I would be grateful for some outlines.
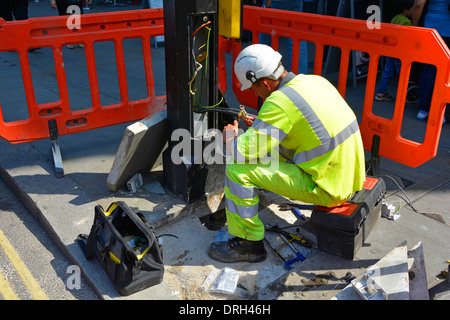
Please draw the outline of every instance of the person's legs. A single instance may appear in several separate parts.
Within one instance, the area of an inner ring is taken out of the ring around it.
[[[6,21],[12,21],[13,19],[12,11],[13,5],[13,0],[0,0],[0,17],[1,17]]]
[[[56,0],[57,7],[58,13],[60,16],[77,14],[83,14],[83,7],[82,2],[81,0],[76,2],[70,2],[70,4],[68,0]],[[75,45],[71,44],[68,44],[67,47],[69,49],[73,49],[77,46],[80,47],[84,47],[84,45],[82,44]],[[75,6],[77,7],[72,7]]]
[[[79,10],[78,12],[81,14],[83,14],[83,10],[82,1],[79,1],[75,3],[71,4],[67,1],[69,0],[56,0],[57,7],[59,15],[69,15],[73,13],[76,13],[76,11],[71,13],[71,12],[67,13],[68,8],[72,5],[76,5],[77,6]]]
[[[228,217],[230,221],[229,228],[229,234],[249,240],[260,240],[264,238],[264,227],[257,215],[259,199],[255,188],[261,188],[288,198],[321,205],[338,205],[326,192],[317,186],[309,175],[303,171],[296,165],[282,162],[263,164],[259,163],[253,164],[228,164],[226,170],[225,195],[225,205]]]
[[[423,112],[419,112],[418,118],[422,120],[427,118],[430,106],[434,88],[436,72],[437,70],[434,65],[425,64],[422,70],[419,82],[419,109]]]
[[[225,189],[225,206],[229,234],[239,239],[241,245],[237,245],[235,239],[228,243],[212,243],[208,252],[212,258],[223,262],[249,261],[256,262],[264,260],[266,255],[263,242],[264,236],[264,226],[258,215],[259,198],[256,189],[261,188],[289,198],[319,205],[333,206],[342,204],[335,201],[323,190],[316,185],[310,176],[303,171],[296,165],[282,162],[272,162],[267,164],[228,164],[226,168]]]
[[[65,15],[67,15],[66,10],[67,12],[68,4],[67,0],[56,0],[56,2],[58,13],[60,16]]]
[[[378,101],[389,101],[393,99],[391,96],[387,95],[387,87],[392,78],[396,72],[396,68],[395,61],[394,59],[390,57],[386,57],[386,60],[385,69],[382,74],[379,85],[376,90],[376,94],[375,99]]]
[[[15,20],[24,20],[28,19],[28,0],[14,0],[13,3],[13,7],[12,9]]]
[[[416,117],[421,120],[424,120],[428,118],[428,116],[434,89],[436,73],[437,71],[436,66],[428,64],[424,64],[422,71],[420,75],[419,86],[419,112]],[[443,39],[450,49],[450,37],[444,37]],[[444,120],[445,123],[445,117]]]
[[[293,41],[291,38],[287,38],[286,41],[287,63],[284,65],[286,69],[292,71],[297,74],[297,73],[308,74],[308,59],[307,42],[303,41],[300,42],[300,50],[299,63],[298,70],[291,70],[292,60],[292,55]],[[299,0],[292,0],[288,1],[272,1],[271,8],[275,9],[302,12],[303,8],[303,1]],[[260,34],[259,43],[264,44],[271,46],[271,38],[270,34]]]

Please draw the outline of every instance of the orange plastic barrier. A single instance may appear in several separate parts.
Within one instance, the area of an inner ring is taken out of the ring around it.
[[[297,71],[300,39],[315,44],[314,74],[322,75],[324,48],[330,46],[340,48],[341,52],[339,71],[338,90],[344,98],[345,96],[349,63],[352,50],[365,52],[371,55],[367,79],[363,113],[360,128],[366,150],[371,150],[373,136],[378,135],[381,140],[379,151],[380,156],[411,166],[416,167],[436,156],[446,104],[450,102],[450,52],[442,39],[435,30],[381,23],[381,29],[369,29],[366,21],[279,10],[249,6],[244,6],[243,17],[243,29],[252,31],[252,43],[259,43],[259,33],[272,34],[272,47],[277,51],[280,37],[293,39],[292,69]],[[436,80],[424,142],[420,143],[406,139],[400,134],[411,65],[414,61],[437,66]],[[402,65],[393,119],[389,119],[375,115],[372,111],[379,59],[382,55],[401,59]],[[233,90],[240,103],[257,109],[257,99],[252,92],[241,92],[239,83],[233,73]],[[234,61],[241,49],[241,44],[233,41],[232,46]]]
[[[108,13],[82,15],[82,28],[74,32],[66,27],[66,17],[33,18],[26,21],[5,22],[0,19],[0,51],[16,51],[19,55],[29,114],[29,119],[4,123],[0,105],[0,137],[11,143],[21,143],[50,137],[48,120],[56,119],[59,136],[142,119],[165,108],[166,96],[156,96],[149,38],[165,34],[162,9],[149,9]],[[362,121],[360,125],[365,149],[370,151],[374,134],[381,138],[379,149],[380,156],[414,167],[426,162],[436,155],[446,103],[450,103],[450,52],[437,32],[429,29],[399,26],[381,23],[381,29],[369,29],[365,21],[255,7],[244,5],[243,28],[252,31],[253,43],[258,43],[259,33],[272,34],[274,49],[278,49],[280,37],[294,39],[292,69],[297,70],[300,40],[315,43],[314,73],[321,75],[325,45],[341,49],[338,90],[345,97],[349,62],[352,50],[367,52],[370,56]],[[434,64],[437,68],[436,82],[424,142],[420,143],[406,139],[400,134],[409,75],[412,62]],[[91,90],[92,105],[88,110],[74,111],[70,110],[62,50],[63,45],[80,42],[85,45],[86,59]],[[379,60],[381,56],[398,57],[402,63],[394,115],[391,120],[374,114],[372,110]],[[50,47],[53,53],[60,100],[40,105],[36,101],[27,53],[29,49]],[[114,41],[121,100],[117,105],[101,106],[93,46],[96,41]],[[148,95],[145,99],[129,101],[122,41],[130,38],[142,38]],[[226,87],[224,52],[233,52],[233,62],[241,49],[241,42],[219,38],[219,88],[225,93]],[[240,103],[257,109],[257,99],[252,92],[241,92],[234,74],[232,88]]]
[[[66,25],[66,17],[55,17],[33,18],[26,21],[5,22],[0,18],[0,51],[17,51],[19,56],[28,108],[29,118],[24,120],[4,123],[0,105],[0,137],[13,144],[42,139],[50,137],[48,121],[52,118],[56,120],[59,135],[64,135],[142,119],[165,108],[166,96],[156,96],[153,76],[150,41],[151,37],[164,34],[163,9],[123,11],[111,13],[87,14],[81,16],[81,29],[70,30]],[[62,46],[73,43],[84,43],[91,94],[92,105],[89,109],[78,111],[70,111],[68,93],[62,53]],[[43,104],[37,104],[35,97],[28,57],[28,50],[34,48],[52,48],[56,75],[60,97],[59,101]],[[100,103],[99,90],[93,44],[99,41],[113,41],[115,48],[120,94],[120,103],[103,107]],[[135,101],[130,101],[128,93],[122,40],[139,37],[142,41],[143,53],[148,94],[146,98]]]

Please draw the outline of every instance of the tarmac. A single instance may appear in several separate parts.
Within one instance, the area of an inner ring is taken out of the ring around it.
[[[0,139],[0,176],[11,188],[25,205],[40,221],[66,256],[75,264],[79,265],[84,276],[101,299],[116,300],[323,300],[336,299],[350,285],[345,276],[351,271],[357,278],[399,248],[407,248],[409,254],[417,251],[417,245],[423,253],[424,264],[418,269],[424,274],[425,288],[421,299],[450,300],[450,284],[441,274],[448,269],[450,254],[450,212],[448,208],[450,187],[450,125],[444,123],[436,157],[415,169],[382,157],[380,164],[381,174],[387,185],[386,202],[400,206],[399,217],[395,219],[380,218],[354,259],[350,260],[318,250],[315,229],[309,224],[310,210],[301,210],[306,222],[288,211],[281,211],[277,205],[290,200],[260,189],[261,207],[260,216],[264,223],[292,226],[315,245],[311,248],[298,248],[307,259],[294,263],[292,270],[287,269],[271,248],[267,245],[268,257],[266,262],[226,264],[217,262],[208,257],[207,248],[226,228],[218,199],[213,208],[204,202],[188,205],[163,188],[161,177],[162,169],[160,165],[144,176],[144,184],[135,194],[124,188],[112,193],[105,184],[128,123],[110,127],[59,137],[64,171],[63,177],[56,178],[50,139],[14,145]],[[86,259],[76,240],[78,235],[89,233],[93,220],[95,205],[107,208],[112,201],[123,200],[132,208],[143,213],[159,234],[169,234],[177,237],[162,237],[165,268],[164,281],[160,284],[125,297],[118,293],[97,261]],[[30,64],[35,64],[40,80],[34,82],[39,99],[50,101],[55,100],[55,90],[51,85],[53,80],[41,62],[50,52],[39,50],[30,55]],[[19,90],[12,91],[2,84],[0,88],[0,102],[5,117],[22,119],[27,111]],[[422,141],[426,122],[415,119],[418,109],[417,103],[405,107],[403,134],[410,139]],[[239,272],[239,285],[233,293],[216,292],[208,280],[224,269]],[[0,52],[0,68],[3,79],[8,79],[10,84],[20,84],[21,76],[18,72],[16,57],[12,52]],[[356,88],[348,85],[346,99],[359,118],[363,106],[365,89],[364,80],[359,80]],[[89,89],[83,90],[84,76],[81,65],[74,58],[71,72],[79,100],[90,99]],[[38,3],[30,2],[29,17],[57,15],[44,0]],[[85,13],[135,9],[134,5],[122,6],[95,5],[93,10]],[[105,58],[101,67],[103,79],[113,85],[115,75],[108,70],[109,60]],[[164,60],[153,61],[161,76],[158,90],[165,90]],[[393,110],[394,102],[374,103],[374,109],[389,113]],[[137,69],[133,87],[137,94],[146,86]],[[164,45],[152,46],[153,59],[164,59]],[[229,89],[224,96],[232,107],[239,104]],[[76,48],[67,53],[80,56],[84,55],[83,48]],[[407,278],[412,281],[415,273],[406,270]],[[342,299],[359,300],[358,296],[350,295]],[[108,91],[104,99],[115,99]],[[106,49],[98,55],[108,57]],[[402,299],[414,298],[411,293]],[[16,107],[7,109],[13,102]],[[329,77],[332,82],[334,75],[330,73]],[[391,84],[395,91],[395,79]]]

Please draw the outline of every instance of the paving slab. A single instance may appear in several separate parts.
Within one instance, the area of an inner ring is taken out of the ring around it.
[[[112,166],[106,182],[108,188],[112,191],[116,191],[126,185],[127,181],[137,173],[145,174],[151,170],[156,165],[161,164],[157,162],[168,140],[167,118],[167,111],[163,110],[140,121],[130,125],[126,129],[118,149]]]

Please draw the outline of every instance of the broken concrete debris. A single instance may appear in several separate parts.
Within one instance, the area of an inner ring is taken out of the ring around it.
[[[428,300],[429,298],[422,244],[420,242],[413,248],[407,252],[406,240],[375,264],[367,269],[365,273],[356,279],[333,298],[333,300],[358,300],[362,299],[369,300]]]

